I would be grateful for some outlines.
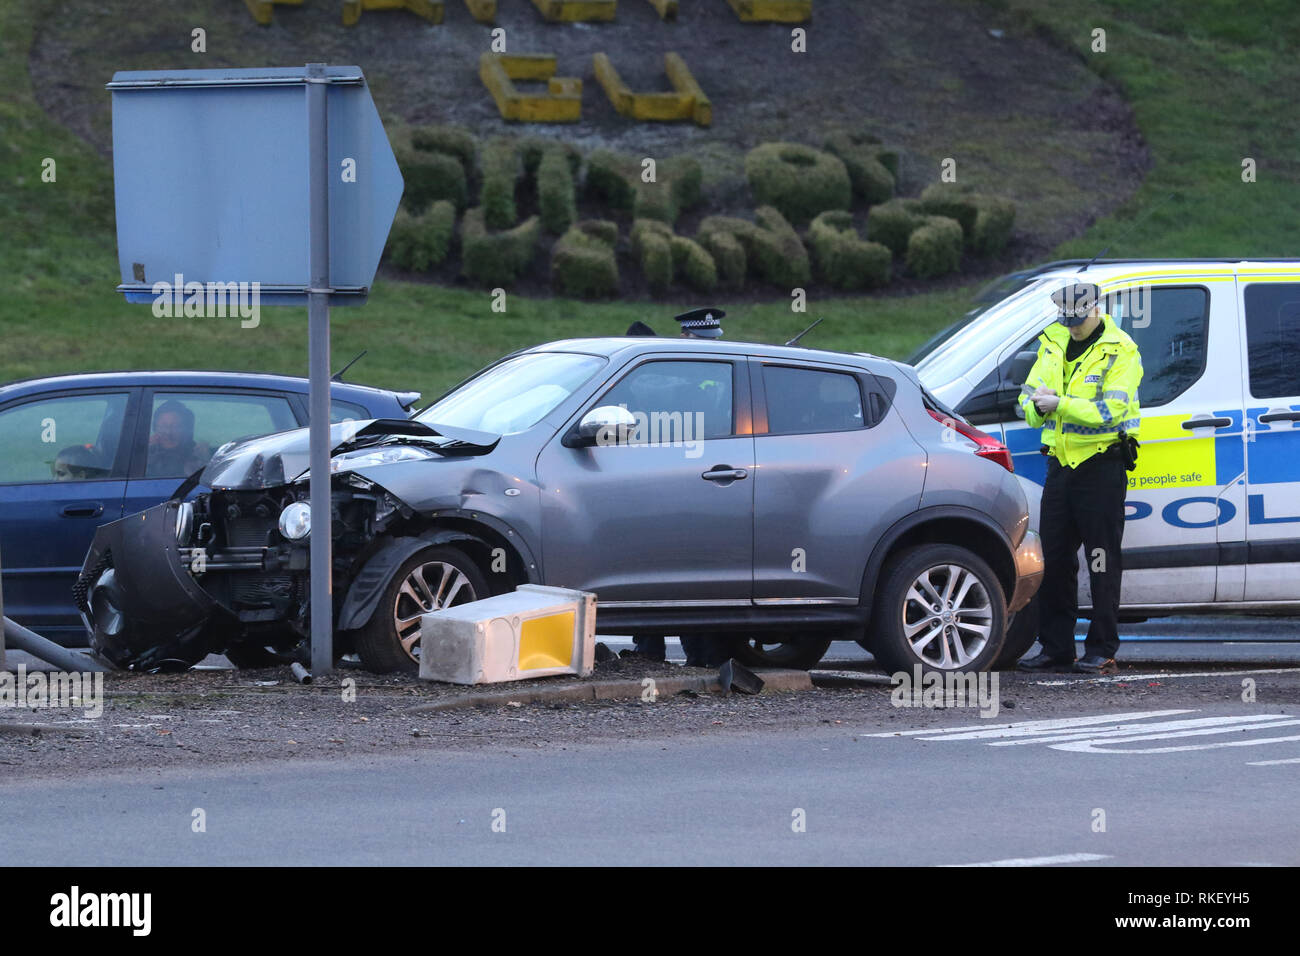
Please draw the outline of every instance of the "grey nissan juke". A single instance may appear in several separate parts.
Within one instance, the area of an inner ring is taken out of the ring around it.
[[[869,355],[700,339],[613,337],[554,342],[516,352],[480,371],[409,420],[384,419],[331,426],[335,653],[355,653],[372,671],[416,670],[422,614],[536,582],[596,592],[598,632],[642,636],[704,634],[726,642],[735,658],[751,665],[812,667],[835,639],[858,639],[886,670],[979,670],[1007,664],[999,657],[1009,616],[1029,602],[1042,577],[1042,553],[1007,449],[929,396],[909,366]],[[171,501],[100,528],[74,590],[95,650],[120,666],[143,669],[190,665],[215,651],[242,665],[304,658],[309,632],[308,431],[299,429],[227,445]]]

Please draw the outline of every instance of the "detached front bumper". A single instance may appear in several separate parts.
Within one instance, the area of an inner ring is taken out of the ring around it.
[[[1020,610],[1029,603],[1041,584],[1044,570],[1044,560],[1041,539],[1037,532],[1031,530],[1026,533],[1014,555],[1016,577],[1014,589],[1008,607],[1009,612],[1013,613]]]
[[[90,632],[90,642],[97,652],[120,666],[149,666],[150,662],[178,658],[186,646],[199,639],[199,633],[219,605],[195,580],[185,566],[177,537],[179,502],[170,501],[99,527],[74,589],[74,597]]]

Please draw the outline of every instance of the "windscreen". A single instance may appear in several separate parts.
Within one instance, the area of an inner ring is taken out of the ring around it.
[[[507,359],[481,373],[447,395],[418,415],[417,420],[436,425],[472,429],[499,435],[510,435],[526,430],[541,420],[587,381],[605,364],[605,359],[594,355],[557,352],[533,352]]]

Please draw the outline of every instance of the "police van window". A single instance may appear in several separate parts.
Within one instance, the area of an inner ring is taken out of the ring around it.
[[[1105,309],[1135,341],[1141,355],[1143,376],[1139,389],[1139,400],[1143,408],[1166,404],[1185,391],[1202,376],[1206,363],[1209,293],[1202,287],[1148,287],[1126,290],[1108,297]]]
[[[1254,283],[1245,287],[1244,296],[1248,360],[1248,377],[1250,394],[1257,398],[1289,398],[1300,395],[1300,330],[1300,284]]]
[[[801,434],[830,432],[864,428],[864,418],[861,389],[858,380],[852,375],[807,368],[764,365],[763,378],[767,401],[769,434]]]
[[[733,365],[725,362],[677,361],[651,361],[637,367],[601,398],[597,405],[622,405],[656,434],[672,428],[692,429],[687,437],[719,438],[733,435]],[[659,440],[669,441],[666,436]]]

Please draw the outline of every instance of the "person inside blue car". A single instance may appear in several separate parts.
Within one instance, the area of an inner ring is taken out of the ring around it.
[[[194,441],[195,416],[193,412],[178,400],[169,400],[162,403],[154,413],[152,431],[150,437],[146,474],[151,477],[187,476],[206,465],[211,458],[212,452],[208,446]]]

